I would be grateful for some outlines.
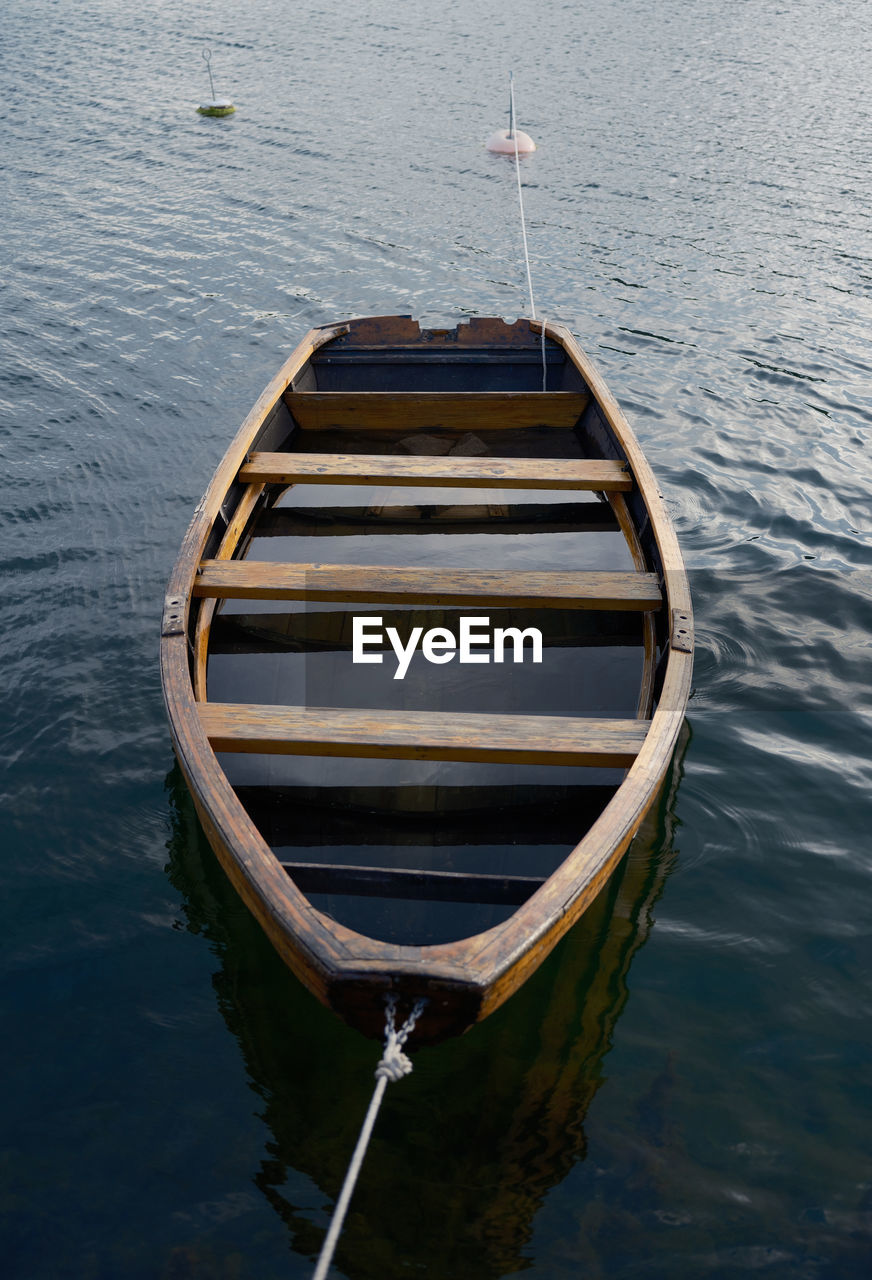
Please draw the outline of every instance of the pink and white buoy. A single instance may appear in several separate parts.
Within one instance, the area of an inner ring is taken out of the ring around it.
[[[513,131],[505,129],[494,132],[487,141],[486,146],[489,151],[501,154],[528,154],[536,151],[536,144],[526,132],[517,129]]]
[[[510,71],[510,96],[509,111],[510,121],[509,128],[496,131],[491,135],[486,144],[486,148],[493,153],[515,155],[530,154],[536,150],[536,144],[526,132],[520,130],[515,127],[515,112],[513,86],[513,73]]]

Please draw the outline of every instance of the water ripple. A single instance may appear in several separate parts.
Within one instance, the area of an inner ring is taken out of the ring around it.
[[[223,1205],[215,1176],[250,1186],[264,1121],[252,1118],[235,1040],[207,1020],[187,1020],[219,963],[206,944],[169,927],[182,916],[161,869],[167,857],[164,779],[171,758],[156,668],[157,620],[179,539],[227,441],[279,364],[310,325],[348,314],[413,313],[435,325],[480,313],[513,317],[528,311],[513,163],[487,154],[483,142],[505,119],[505,53],[523,28],[523,65],[516,66],[522,120],[540,149],[521,167],[537,310],[567,324],[593,354],[636,429],[663,488],[689,567],[696,606],[697,651],[689,741],[675,798],[666,807],[674,868],[624,992],[605,1013],[608,1067],[593,1053],[581,1104],[538,1147],[531,1119],[497,1220],[524,1242],[513,1253],[502,1230],[498,1247],[482,1214],[480,1164],[467,1197],[461,1177],[433,1211],[413,1218],[426,1223],[412,1245],[395,1240],[405,1204],[372,1222],[353,1243],[362,1270],[401,1264],[434,1273],[442,1265],[426,1221],[468,1222],[461,1259],[438,1272],[481,1276],[515,1273],[620,1277],[769,1271],[774,1276],[866,1275],[858,1259],[868,1214],[862,1123],[872,1020],[865,910],[869,892],[872,631],[869,105],[858,90],[868,78],[870,35],[864,7],[828,0],[825,5],[755,6],[748,22],[735,22],[735,5],[553,5],[541,22],[514,5],[354,6],[320,0],[291,24],[280,0],[244,7],[9,0],[3,13],[4,272],[0,290],[6,987],[21,1029],[14,1060],[28,1065],[6,1083],[11,1112],[40,1117],[38,1131],[10,1146],[17,1235],[10,1248],[21,1275],[56,1275],[57,1239],[77,1276],[99,1272],[137,1279],[186,1269],[207,1272],[217,1256],[285,1274],[288,1234],[264,1197],[256,1227],[231,1217],[220,1239],[178,1234],[162,1135],[171,1127],[194,1188],[189,1201]],[[561,1107],[575,1058],[591,1050],[547,1041],[523,1088],[550,1073],[552,1114]],[[206,120],[194,112],[206,88],[201,52],[212,47],[219,92],[232,92],[239,109],[231,120]],[[258,1023],[255,1011],[236,1005],[236,973],[214,979],[234,1026]],[[498,1112],[506,1055],[494,1054],[485,1112]],[[69,1141],[72,1096],[94,1146]],[[95,1090],[114,1108],[110,1124],[87,1119]],[[452,1082],[450,1106],[473,1095],[468,1073]],[[259,1063],[280,1059],[278,1032],[260,1046]],[[299,1101],[285,1099],[281,1120],[296,1134]],[[177,1111],[179,1091],[215,1115]],[[117,1152],[136,1150],[139,1184]],[[560,1016],[587,1024],[568,998]],[[386,1150],[410,1153],[387,1129]]]

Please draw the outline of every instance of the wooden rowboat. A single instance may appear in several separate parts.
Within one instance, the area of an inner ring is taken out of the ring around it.
[[[496,1009],[530,974],[602,889],[658,795],[682,725],[690,689],[693,644],[690,593],[677,541],[649,466],[616,402],[566,328],[532,321],[471,320],[452,330],[424,330],[404,316],[349,321],[311,331],[262,394],[218,467],[184,540],[165,602],[161,646],[163,688],[177,757],[206,833],[233,884],[286,963],[313,993],[366,1035],[382,1034],[386,993],[396,993],[401,1011],[426,998],[414,1039],[421,1044],[461,1032]]]

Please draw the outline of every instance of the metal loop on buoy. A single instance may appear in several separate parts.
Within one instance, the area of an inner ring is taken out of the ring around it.
[[[211,69],[211,58],[212,54],[211,49],[208,49],[202,52],[202,57],[206,63],[209,76],[211,93],[213,103],[216,99],[213,80]]]

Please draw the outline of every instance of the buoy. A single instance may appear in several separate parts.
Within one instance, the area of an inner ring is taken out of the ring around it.
[[[211,69],[211,50],[202,51],[202,56],[206,62],[209,76],[212,99],[208,102],[200,104],[197,109],[200,114],[211,116],[226,116],[235,112],[235,106],[230,99],[216,99]]]
[[[520,130],[503,129],[492,134],[486,145],[489,151],[502,154],[521,154],[528,154],[533,152],[537,149],[535,143],[528,134]]]
[[[528,154],[533,152],[537,149],[535,143],[529,135],[515,127],[515,110],[513,86],[513,72],[510,72],[509,128],[494,132],[487,141],[486,147],[489,151],[500,154]]]
[[[211,116],[225,116],[234,113],[236,109],[234,104],[228,99],[224,99],[213,101],[199,105],[197,109],[200,114]]]

